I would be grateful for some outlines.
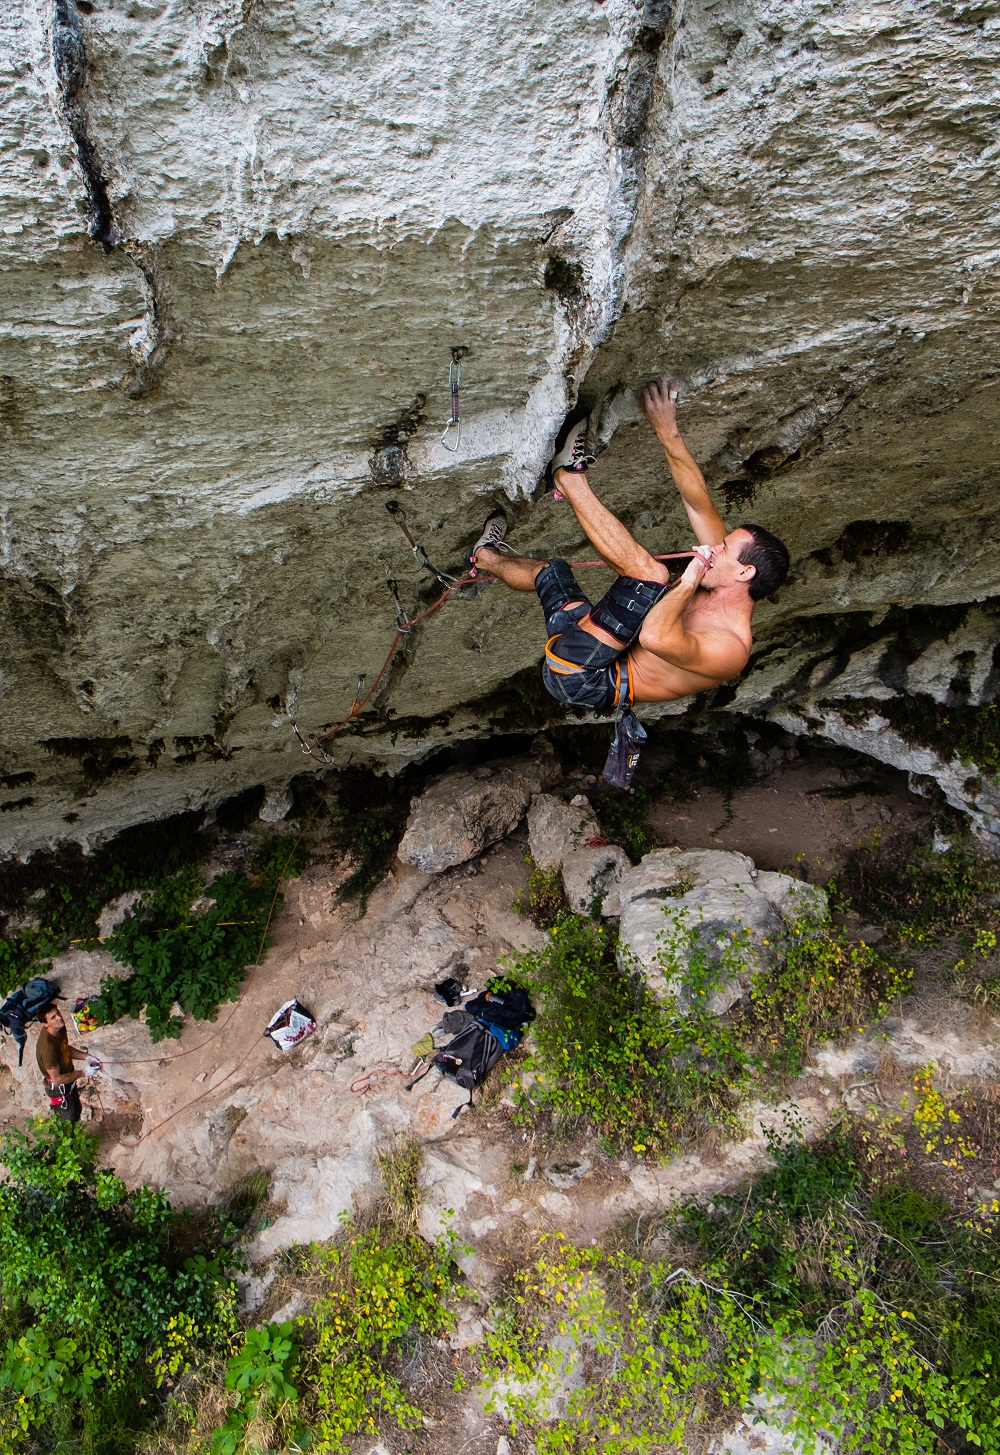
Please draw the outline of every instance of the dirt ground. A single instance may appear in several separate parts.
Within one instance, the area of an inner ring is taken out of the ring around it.
[[[874,763],[859,766],[855,755],[806,743],[781,755],[767,775],[735,790],[729,802],[719,790],[692,788],[688,800],[661,799],[647,816],[647,822],[663,842],[687,849],[711,847],[742,852],[752,858],[761,870],[804,871],[812,883],[825,883],[842,863],[845,855],[878,828],[887,835],[912,833],[927,824],[933,812],[929,803],[908,790],[906,775]]]

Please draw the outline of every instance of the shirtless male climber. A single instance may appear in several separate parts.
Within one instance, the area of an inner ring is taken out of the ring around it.
[[[660,442],[699,544],[678,581],[670,588],[667,566],[655,558],[596,497],[587,480],[586,421],[574,426],[550,465],[554,486],[568,500],[595,550],[619,576],[600,602],[590,603],[565,560],[538,561],[504,554],[505,515],[491,514],[468,560],[516,590],[537,592],[545,617],[547,636],[542,680],[551,695],[564,702],[619,716],[621,724],[605,774],[624,788],[630,780],[645,733],[630,711],[633,703],[673,701],[714,687],[737,675],[747,663],[752,645],[751,623],[756,601],[776,591],[787,575],[790,555],[781,540],[762,527],[746,523],[729,532],[711,499],[702,472],[680,436],[676,421],[677,385],[658,380],[642,392],[642,407]],[[618,745],[633,761],[610,773]]]

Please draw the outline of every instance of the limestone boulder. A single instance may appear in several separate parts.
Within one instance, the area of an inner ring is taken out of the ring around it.
[[[697,1003],[715,1014],[725,1014],[742,996],[752,972],[774,962],[783,932],[805,916],[823,915],[827,900],[822,891],[780,873],[759,872],[750,857],[732,851],[663,849],[646,855],[640,864],[624,874],[619,889],[621,909],[619,961],[623,968],[639,968],[658,997],[674,997],[682,1008],[690,1009]]]
[[[532,799],[553,781],[559,770],[550,749],[543,749],[520,758],[483,764],[470,769],[452,769],[431,782],[427,788],[411,802],[411,811],[398,853],[401,861],[428,873],[438,873],[477,857],[483,850],[507,836],[522,819]]]
[[[532,800],[528,813],[529,845],[534,864],[549,872],[561,868],[567,855],[601,833],[600,825],[587,799],[580,794],[569,803],[551,794],[539,794]]]
[[[600,901],[602,915],[613,916],[620,914],[620,884],[625,873],[631,869],[631,862],[620,847],[612,845],[591,848],[585,847],[576,849],[566,855],[562,865],[563,886],[569,906],[577,914],[589,913],[596,900]]]

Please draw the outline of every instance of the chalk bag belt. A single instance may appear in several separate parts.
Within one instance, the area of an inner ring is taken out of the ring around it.
[[[66,1108],[67,1102],[68,1086],[64,1083],[56,1084],[45,1081],[45,1090],[52,1108]]]

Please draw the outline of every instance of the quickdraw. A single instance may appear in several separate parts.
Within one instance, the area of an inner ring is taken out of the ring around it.
[[[423,546],[416,542],[407,525],[405,513],[396,501],[389,501],[386,505],[386,509],[401,531],[410,547],[413,556],[420,568],[429,572],[442,586],[449,587],[457,581],[455,577],[436,568],[429,559]]]
[[[468,347],[460,346],[451,349],[451,362],[449,368],[449,386],[451,398],[451,414],[442,434],[440,442],[443,448],[452,453],[457,452],[461,438],[461,423],[459,407],[459,392],[461,381],[461,361],[469,352]]]

